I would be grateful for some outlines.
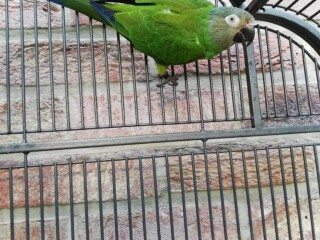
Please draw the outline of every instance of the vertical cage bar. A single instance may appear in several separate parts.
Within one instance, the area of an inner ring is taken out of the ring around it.
[[[70,130],[71,128],[70,113],[69,94],[68,72],[68,70],[67,63],[68,65],[67,58],[67,48],[66,29],[65,8],[63,7],[61,8],[62,20],[62,30],[63,50],[63,54],[64,74],[64,83],[65,99],[66,103],[65,106],[66,116],[67,126],[67,130]]]
[[[73,166],[72,162],[69,162],[68,166],[69,178],[69,192],[70,200],[69,198],[70,208],[70,227],[71,239],[75,239],[75,224],[74,219],[75,221],[74,206],[74,202],[73,183]]]
[[[28,153],[24,153],[24,181],[25,189],[24,193],[25,203],[25,224],[26,232],[25,230],[26,236],[26,240],[30,240],[30,215],[29,196],[29,182],[28,163]]]
[[[270,151],[268,147],[267,146],[266,151],[267,161],[268,169],[269,185],[271,193],[272,208],[273,214],[274,227],[276,239],[279,240],[278,222],[277,215],[277,209],[276,205],[274,188],[272,174],[272,170],[270,156]]]
[[[185,96],[187,108],[188,123],[190,123],[192,121],[191,116],[190,105],[189,88],[188,83],[187,68],[185,63],[183,66],[184,71],[184,75],[185,91]]]
[[[308,73],[307,65],[306,61],[305,50],[303,44],[301,47],[302,55],[303,65],[305,80],[307,95],[308,99],[309,115],[312,115],[312,104],[310,90],[309,86],[310,88]]]
[[[84,113],[83,94],[83,87],[82,68],[81,53],[81,49],[80,44],[81,46],[80,37],[79,18],[79,13],[77,12],[75,13],[76,21],[76,27],[77,45],[77,64],[78,70],[77,68],[79,87],[79,101],[80,119],[81,129],[83,129],[85,128],[84,119]]]
[[[260,211],[262,224],[263,234],[263,239],[267,239],[266,224],[266,220],[264,212],[264,204],[262,190],[261,179],[260,172],[259,161],[258,157],[257,150],[258,149],[254,148],[254,157],[256,169],[257,178],[258,188],[259,195]]]
[[[204,139],[203,141],[204,156],[205,170],[206,186],[207,196],[208,206],[210,225],[210,230],[212,239],[215,239],[214,227],[213,220],[212,204],[211,197],[211,193],[210,180],[208,162],[206,141]]]
[[[108,105],[108,111],[109,117],[108,122],[108,126],[111,127],[113,126],[112,119],[112,106],[110,86],[109,65],[108,56],[107,39],[107,35],[106,26],[104,23],[102,27],[103,29],[103,34],[104,50],[105,70],[106,76],[105,80],[106,86],[107,95]]]
[[[302,221],[301,212],[300,203],[299,192],[298,188],[297,177],[295,163],[295,159],[293,146],[290,146],[290,153],[291,161],[293,172],[294,187],[295,191],[296,205],[298,217],[299,227],[300,239],[302,240],[304,239],[303,230]]]
[[[139,126],[139,106],[137,92],[137,81],[136,76],[135,63],[135,59],[133,47],[131,43],[130,44],[130,55],[131,59],[132,75],[133,92],[134,98],[134,103],[135,121],[135,125],[138,126]]]
[[[103,211],[103,207],[102,200],[103,202],[102,189],[102,178],[101,173],[102,175],[101,168],[101,163],[100,159],[98,159],[97,164],[98,183],[98,189],[99,207],[99,214],[100,232],[100,236],[102,240],[104,239],[104,226]]]
[[[147,55],[144,55],[145,68],[146,72],[146,84],[148,103],[148,110],[149,124],[151,125],[153,121],[152,120],[152,107],[151,102],[150,98],[151,100],[150,89],[150,77],[149,70],[148,59]]]
[[[40,208],[40,221],[41,239],[44,240],[45,238],[45,224],[44,207],[44,193],[43,188],[44,190],[43,177],[43,166],[44,165],[40,164],[39,169],[39,190]]]
[[[117,31],[117,46],[118,60],[119,68],[118,66],[119,76],[120,89],[121,107],[122,126],[125,126],[126,124],[125,108],[124,95],[123,77],[122,66],[122,61],[121,46],[120,35]]]
[[[200,240],[202,239],[201,232],[201,221],[200,217],[199,202],[197,186],[197,179],[196,170],[194,154],[193,152],[191,153],[192,169],[193,183],[194,189],[195,205],[196,213],[197,227],[198,235],[198,239]]]
[[[315,231],[314,216],[313,212],[312,199],[310,186],[308,168],[308,164],[306,156],[306,150],[305,145],[302,145],[302,151],[304,167],[306,181],[307,195],[308,200],[308,204],[310,219],[311,228],[312,238],[314,240],[316,239]]]
[[[23,142],[26,143],[27,141],[27,132],[26,113],[26,87],[25,68],[25,50],[24,41],[25,43],[24,37],[25,39],[24,32],[24,15],[23,0],[20,0],[20,33],[21,41],[20,39],[21,52],[20,50],[21,58],[21,80],[22,100],[22,107],[21,105],[22,111],[22,117],[23,137]]]
[[[255,62],[254,55],[254,48],[253,43],[248,46],[249,47],[243,46],[245,62],[246,70],[246,75],[248,91],[248,95],[250,108],[251,122],[253,128],[260,129],[262,128],[262,124],[261,113],[259,97],[259,91],[257,79],[257,75]]]
[[[6,48],[6,83],[7,111],[7,133],[11,133],[11,94],[10,75],[10,47],[9,42],[10,44],[9,21],[9,0],[5,0],[5,28]]]
[[[85,225],[85,229],[86,239],[88,239],[90,238],[89,225],[89,217],[88,200],[88,194],[87,177],[87,162],[85,161],[82,162],[83,172],[83,181],[84,197],[84,201]]]
[[[94,101],[94,108],[95,124],[95,128],[99,128],[99,119],[98,108],[97,95],[96,76],[95,57],[94,46],[93,31],[92,20],[90,17],[89,22],[90,41],[91,65],[92,84],[93,97]]]
[[[54,185],[55,203],[55,224],[56,224],[55,228],[56,232],[56,239],[59,240],[60,238],[60,230],[59,211],[59,193],[58,170],[58,164],[56,163],[54,163]]]
[[[285,207],[286,215],[287,226],[288,234],[289,239],[292,239],[291,224],[290,219],[290,215],[289,208],[287,191],[286,182],[286,177],[284,167],[283,157],[282,153],[282,149],[279,145],[278,150],[280,164],[281,178],[282,182],[282,186],[283,190]]]
[[[143,168],[142,162],[142,158],[140,157],[139,157],[139,163],[140,181],[140,187],[141,201],[142,215],[143,233],[144,239],[147,239],[146,219],[145,206],[144,188]]]
[[[246,196],[248,211],[248,215],[250,231],[250,237],[251,239],[255,239],[254,234],[252,218],[251,202],[250,198],[249,185],[248,181],[247,166],[245,152],[242,148],[242,153],[241,151],[242,157],[242,163],[244,175],[245,183]]]
[[[11,240],[13,240],[15,239],[15,235],[14,226],[15,226],[14,219],[14,196],[13,183],[14,185],[13,178],[13,173],[11,165],[9,168],[9,189],[10,207],[10,228]]]
[[[35,52],[35,66],[36,86],[36,94],[37,114],[37,131],[41,131],[41,120],[40,101],[41,96],[40,93],[40,80],[39,71],[40,73],[39,64],[39,51],[38,26],[38,22],[37,15],[38,17],[37,8],[37,1],[35,1],[33,2],[34,20],[34,34],[35,44],[34,48]]]
[[[184,176],[183,171],[182,158],[180,153],[179,156],[179,165],[180,183],[181,192],[182,202],[183,212],[184,230],[184,235],[186,240],[188,240],[188,223],[187,219],[186,204],[186,199],[184,187]]]
[[[211,105],[212,117],[213,115],[213,121],[216,121],[216,115],[215,102],[214,89],[213,85],[215,84],[213,84],[212,71],[211,61],[212,60],[208,59],[208,73],[210,88]]]
[[[287,91],[286,78],[284,66],[283,60],[282,47],[280,33],[281,32],[277,31],[278,50],[279,51],[280,63],[280,68],[282,79],[283,87],[283,91],[285,103],[286,111],[286,116],[289,116],[289,112],[288,111],[289,107],[288,106]]]
[[[133,238],[132,214],[131,200],[130,177],[130,173],[129,162],[128,158],[125,158],[125,162],[126,176],[126,181],[128,205],[128,219],[129,225],[128,223],[129,231],[129,236],[130,240],[134,239]]]
[[[228,239],[228,235],[226,219],[225,203],[224,200],[224,191],[223,186],[222,173],[221,166],[220,155],[219,150],[217,150],[216,155],[217,161],[218,175],[219,187],[220,197],[221,205],[222,221],[223,225],[224,237],[226,239]]]
[[[170,174],[170,168],[169,161],[167,153],[165,156],[166,172],[167,178],[167,182],[168,200],[169,209],[170,219],[170,223],[171,239],[175,239],[174,230],[173,210],[172,203],[171,187]],[[161,89],[163,89],[162,87]]]
[[[318,190],[319,198],[320,196],[320,167],[318,157],[317,145],[315,143],[313,146],[313,151],[315,158],[316,174],[317,174]]]
[[[239,211],[238,202],[237,191],[235,177],[235,173],[233,163],[233,155],[231,150],[229,150],[228,154],[229,154],[230,172],[231,170],[232,185],[233,197],[235,209],[236,220],[237,228],[237,234],[238,240],[241,240],[240,220],[239,219]]]
[[[113,196],[114,214],[114,227],[115,239],[119,239],[118,222],[118,215],[117,198],[116,180],[115,160],[113,159],[111,160],[112,168],[112,180],[113,192]]]
[[[157,234],[158,239],[161,240],[161,233],[160,222],[159,205],[158,185],[157,182],[157,169],[156,165],[155,156],[152,156],[152,160],[153,174],[154,187],[155,203],[156,214]]]
[[[48,0],[47,2],[48,16],[48,34],[49,54],[49,64],[50,82],[51,102],[51,111],[52,127],[52,131],[56,131],[56,127],[55,110],[55,94],[53,68],[53,46],[52,31],[51,20],[52,22],[51,15],[51,4]]]
[[[296,71],[294,54],[293,49],[292,39],[293,38],[289,37],[289,42],[290,54],[292,66],[292,70],[294,82],[295,92],[296,101],[298,113],[299,117],[301,114],[300,106],[299,93],[299,86],[298,84]]]
[[[224,67],[223,60],[221,52],[219,55],[220,63],[221,77],[222,81],[223,97],[225,113],[225,120],[229,121],[229,113],[228,115],[229,110],[228,101],[227,99],[225,79]]]
[[[196,76],[197,84],[198,98],[199,102],[198,100],[199,108],[200,116],[201,126],[201,130],[204,130],[204,123],[203,106],[202,99],[201,86],[200,82],[199,65],[197,60],[196,62]]]

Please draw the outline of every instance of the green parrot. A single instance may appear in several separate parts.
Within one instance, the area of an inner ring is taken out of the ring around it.
[[[113,1],[95,0],[48,0],[72,9],[88,16],[103,23],[110,25],[133,44],[134,48],[146,54],[155,60],[159,77],[161,81],[157,86],[164,86],[167,82],[171,85],[177,85],[177,78],[169,75],[167,69],[170,65],[185,64],[200,59],[208,59],[218,54],[236,42],[248,45],[253,41],[255,32],[253,27],[254,21],[253,16],[246,11],[238,8],[230,7],[216,7],[208,0],[117,0]]]

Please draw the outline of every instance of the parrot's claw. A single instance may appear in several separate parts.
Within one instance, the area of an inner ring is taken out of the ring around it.
[[[159,76],[159,77],[161,81],[161,82],[157,84],[157,87],[163,87],[167,84],[171,86],[177,86],[178,84],[178,77],[174,76],[165,76],[163,77]],[[164,81],[161,80],[164,78]]]

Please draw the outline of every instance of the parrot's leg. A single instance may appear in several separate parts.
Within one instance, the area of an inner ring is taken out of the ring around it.
[[[171,85],[172,86],[177,86],[178,84],[178,77],[174,76],[170,76],[167,71],[166,74],[161,76],[160,74],[159,76],[159,80],[160,78],[161,82],[157,84],[157,87],[163,87],[167,84]]]
[[[161,82],[157,84],[158,87],[162,87],[168,84],[172,86],[177,86],[178,84],[177,82],[178,78],[174,76],[170,76],[167,70],[168,66],[169,65],[163,65],[156,62],[157,70],[158,70],[158,74],[160,81]]]

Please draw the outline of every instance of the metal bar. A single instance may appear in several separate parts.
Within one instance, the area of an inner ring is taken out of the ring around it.
[[[24,183],[25,187],[24,191],[25,213],[25,228],[26,240],[30,240],[30,215],[29,196],[29,184],[28,165],[28,153],[25,153],[24,156]]]
[[[100,159],[98,159],[97,164],[98,183],[98,188],[99,206],[99,214],[100,232],[100,236],[102,240],[104,240],[104,225],[103,212],[103,208],[102,201],[103,203],[102,192],[102,186],[101,167],[101,163]]]
[[[225,119],[226,120],[228,121],[229,120],[229,116],[228,111],[229,113],[229,107],[227,97],[225,79],[224,66],[223,62],[222,53],[220,53],[219,56],[220,64],[221,78],[222,84],[223,100],[224,107]]]
[[[254,157],[256,169],[257,180],[258,186],[259,197],[260,209],[261,219],[262,223],[263,235],[263,239],[267,240],[266,224],[266,220],[264,212],[264,207],[263,198],[261,182],[260,172],[259,161],[257,152],[257,148],[254,148]]]
[[[289,37],[289,44],[291,60],[292,65],[292,70],[294,83],[295,93],[297,108],[298,112],[298,116],[302,115],[301,114],[300,106],[299,93],[299,87],[297,77],[295,63],[295,59],[294,57],[295,55],[293,50],[292,39],[293,38]]]
[[[211,108],[213,119],[213,121],[216,121],[216,115],[215,102],[215,98],[214,87],[212,75],[212,70],[211,61],[212,60],[208,59],[208,73],[210,88],[211,104]]]
[[[222,176],[221,164],[220,157],[219,148],[216,153],[217,165],[218,173],[219,189],[221,206],[222,222],[224,235],[224,239],[227,240],[228,238],[228,233],[226,219],[226,214],[224,198],[224,192]]]
[[[14,222],[14,192],[13,188],[14,184],[13,179],[13,173],[11,165],[9,168],[9,189],[10,207],[10,230],[11,240],[13,240],[15,239]]]
[[[185,63],[183,66],[184,70],[185,90],[185,96],[187,108],[188,122],[189,124],[192,120],[192,117],[190,108],[190,104],[189,89],[188,82],[187,69]]]
[[[297,125],[292,125],[290,126],[286,126],[281,128],[273,127],[264,128],[259,130],[255,129],[222,130],[216,131],[185,132],[177,134],[173,133],[159,134],[152,134],[145,136],[144,135],[140,136],[116,137],[112,138],[90,139],[68,141],[48,142],[30,143],[10,144],[0,145],[0,154],[17,153],[47,151],[70,149],[79,148],[101,147],[121,145],[156,143],[166,142],[185,141],[209,139],[233,138],[242,137],[262,136],[304,133],[320,132],[320,125],[307,125],[303,126]]]
[[[272,100],[274,112],[274,116],[276,117],[278,116],[277,111],[277,103],[275,95],[276,93],[274,77],[272,62],[271,53],[270,45],[269,34],[268,27],[266,27],[265,30],[266,41],[267,51],[268,62],[269,66],[269,70],[271,86]]]
[[[125,104],[124,95],[123,77],[122,66],[122,61],[121,46],[120,35],[117,31],[117,44],[118,62],[118,67],[119,75],[118,73],[119,78],[120,90],[121,108],[121,112],[122,126],[125,126],[126,124]]]
[[[303,163],[304,163],[305,179],[305,180],[307,191],[308,204],[310,219],[311,228],[312,238],[314,240],[316,240],[315,229],[314,217],[313,210],[312,199],[310,186],[309,177],[309,172],[307,159],[306,154],[306,150],[304,144],[302,147]]]
[[[308,72],[307,66],[305,53],[304,46],[302,46],[301,50],[302,55],[303,65],[305,81],[306,89],[308,100],[309,114],[312,115],[312,102],[311,97],[310,90],[309,86],[310,87],[309,81]]]
[[[23,0],[20,0],[20,21],[21,19],[20,26],[20,37],[21,37],[20,41],[21,51],[20,49],[21,59],[21,86],[22,104],[21,109],[22,117],[23,137],[23,142],[27,143],[27,133],[26,114],[26,87],[25,68],[25,53],[24,40],[24,19]]]
[[[137,93],[137,83],[135,67],[135,59],[133,47],[131,43],[130,44],[130,56],[131,60],[132,76],[133,80],[132,78],[134,100],[135,118],[135,125],[139,126],[139,105]]]
[[[274,186],[273,182],[272,173],[271,163],[270,156],[270,150],[267,146],[266,151],[267,165],[268,170],[269,184],[271,194],[272,208],[273,217],[275,234],[277,240],[279,240],[278,222],[277,215],[277,210],[275,198]]]
[[[237,234],[238,240],[241,240],[241,233],[240,226],[239,213],[238,200],[236,186],[235,175],[233,163],[233,157],[232,152],[230,149],[228,152],[229,156],[230,170],[232,181],[232,186],[233,196],[235,211],[237,227]]]
[[[53,66],[53,41],[52,37],[51,16],[51,5],[49,1],[47,1],[48,15],[48,34],[49,54],[49,65],[50,79],[50,83],[51,103],[51,109],[52,127],[52,131],[55,131],[56,129],[55,110],[55,94],[54,85]]]
[[[283,11],[275,9],[269,7],[265,7],[263,12],[254,14],[256,20],[271,22],[281,26],[291,31],[296,34],[302,38],[311,45],[316,52],[320,55],[319,40],[320,42],[320,32],[317,28],[306,22]]]
[[[86,161],[83,161],[82,165],[83,177],[83,186],[84,204],[85,222],[85,233],[86,239],[88,239],[90,238],[89,221],[89,217],[88,200],[88,196],[87,179],[87,170]]]
[[[145,203],[144,190],[144,183],[143,170],[142,159],[143,158],[139,157],[139,165],[140,183],[140,189],[141,205],[142,217],[143,231],[143,235],[144,239],[147,239],[147,234],[146,217]]]
[[[255,61],[254,56],[254,48],[253,43],[247,47],[243,46],[244,54],[246,69],[247,84],[248,90],[248,96],[249,100],[251,117],[252,127],[257,129],[257,130],[261,129],[262,125],[261,113],[259,97],[259,91],[257,79],[257,75]]]
[[[59,205],[59,189],[58,172],[58,168],[57,170],[58,164],[56,163],[54,163],[54,186],[55,204],[54,202],[55,208],[54,206],[55,212],[55,227],[56,239],[59,240],[60,238],[60,228]]]
[[[204,120],[203,109],[202,94],[200,80],[199,70],[199,66],[198,61],[195,62],[196,66],[196,76],[197,86],[198,100],[200,116],[201,126],[201,130],[204,130]]]
[[[33,2],[34,20],[34,32],[35,44],[34,48],[35,54],[34,52],[35,58],[35,67],[36,87],[36,94],[37,114],[37,130],[40,131],[41,131],[41,119],[40,100],[41,97],[40,92],[40,76],[39,71],[40,73],[39,66],[39,51],[38,26],[38,22],[37,15],[38,17],[37,8],[37,1],[35,1]]]
[[[152,107],[151,102],[150,85],[150,76],[149,72],[148,59],[147,55],[144,55],[145,66],[146,74],[146,85],[147,91],[148,107],[148,112],[149,120],[149,124],[152,124],[153,120],[152,122]]]
[[[292,234],[291,227],[290,216],[288,200],[287,189],[286,185],[287,185],[285,172],[284,169],[284,164],[283,160],[282,151],[281,147],[279,145],[278,150],[280,164],[281,176],[283,192],[284,196],[283,195],[285,204],[286,218],[287,223],[288,235],[289,239],[292,239]]]
[[[132,215],[131,199],[130,178],[130,174],[129,161],[127,157],[125,158],[126,178],[127,197],[128,207],[128,219],[129,225],[128,223],[129,231],[129,236],[131,240],[133,239]],[[102,226],[103,228],[103,225]]]
[[[73,192],[73,165],[71,161],[68,163],[69,171],[69,193],[70,211],[70,225],[71,239],[74,240],[75,238],[75,221],[74,223],[75,217],[74,211]]]
[[[103,33],[104,51],[105,69],[106,76],[105,80],[106,86],[107,95],[108,105],[108,112],[109,118],[108,125],[109,127],[113,126],[112,119],[112,109],[111,92],[110,85],[109,66],[108,56],[107,41],[107,37],[106,26],[107,25],[103,24]]]
[[[250,2],[250,3],[245,9],[251,13],[255,13],[259,11],[269,0],[254,0]]]
[[[262,78],[264,93],[266,113],[266,118],[270,117],[269,116],[268,92],[266,78],[265,70],[264,57],[263,58],[264,52],[262,47],[263,43],[262,45],[261,29],[259,25],[257,27],[258,37],[259,47],[259,51],[262,74]]]
[[[318,192],[320,198],[320,166],[318,157],[318,153],[316,144],[314,144],[313,147],[313,151],[315,159],[315,163],[316,171],[318,186]]]
[[[209,216],[210,227],[211,237],[213,239],[215,239],[214,225],[213,222],[213,214],[212,207],[211,194],[210,179],[209,172],[208,161],[207,152],[206,141],[203,141],[203,148],[204,154],[203,152],[204,159],[205,175],[207,196],[207,200]]]
[[[156,217],[157,227],[157,234],[158,240],[161,240],[160,220],[159,205],[158,187],[157,178],[157,172],[155,156],[152,156],[152,162],[153,174],[154,188],[154,192],[155,198],[154,196],[155,202]],[[132,227],[131,230],[132,232]]]
[[[11,133],[11,94],[10,90],[11,86],[10,79],[10,38],[9,30],[10,32],[9,23],[9,0],[5,0],[5,23],[6,43],[6,79],[7,105],[7,133]]]
[[[287,95],[288,97],[287,90],[286,77],[285,72],[283,60],[282,47],[280,33],[281,32],[277,31],[278,49],[280,59],[280,63],[281,73],[283,85],[283,91],[285,103],[286,109],[286,116],[289,116],[289,113],[288,108],[289,110]]]
[[[242,164],[244,174],[245,188],[247,204],[247,210],[249,222],[250,233],[250,237],[252,240],[255,239],[253,226],[252,213],[250,196],[248,179],[247,168],[245,152],[242,148],[241,154]]]
[[[90,17],[89,22],[90,41],[91,65],[91,69],[92,81],[92,89],[94,104],[93,103],[94,111],[95,127],[98,128],[99,128],[99,113],[98,115],[99,108],[98,110],[97,91],[96,76],[95,57],[94,46],[93,27],[92,20]]]
[[[119,234],[118,217],[118,213],[117,200],[117,196],[116,183],[115,160],[113,159],[111,160],[112,170],[112,182],[113,196],[114,214],[114,229],[115,239],[119,239]]]
[[[241,6],[244,1],[245,3],[245,0],[230,0],[230,3],[235,7],[240,7]]]
[[[80,37],[79,18],[79,14],[77,11],[75,16],[76,18],[76,26],[77,44],[77,61],[78,61],[77,65],[78,69],[77,68],[79,87],[79,108],[81,125],[81,129],[83,129],[85,128],[84,121],[84,112],[83,95],[83,91],[82,72],[82,63],[81,58]]]
[[[63,55],[64,75],[64,84],[65,104],[66,117],[67,125],[67,129],[71,129],[70,111],[69,96],[70,96],[69,91],[68,69],[67,52],[67,48],[66,29],[66,18],[65,9],[64,7],[60,8],[63,10],[61,11],[62,17],[62,29],[63,49]]]
[[[44,207],[44,193],[43,188],[44,190],[43,175],[43,168],[42,164],[40,164],[39,169],[39,191],[40,209],[40,223],[41,235],[41,239],[44,240],[45,238],[45,224]]]
[[[187,218],[186,203],[186,199],[185,192],[184,187],[185,189],[184,182],[183,168],[181,154],[179,154],[179,166],[180,182],[181,194],[182,202],[183,212],[184,230],[184,234],[185,238],[184,239],[188,240],[188,223]]]
[[[172,200],[171,189],[170,172],[170,168],[168,156],[166,153],[165,158],[166,175],[167,185],[168,201],[169,209],[170,221],[170,225],[171,239],[175,239],[174,230],[174,224],[173,213]]]
[[[299,227],[300,239],[302,240],[304,239],[303,230],[302,220],[300,204],[299,195],[298,185],[297,178],[295,163],[294,151],[292,146],[290,146],[290,151],[291,163],[293,174],[294,188],[295,190],[296,206],[298,218]]]
[[[201,232],[201,224],[199,208],[199,202],[197,186],[197,182],[196,169],[195,164],[194,153],[191,153],[192,170],[193,180],[194,195],[195,199],[195,205],[196,213],[197,223],[198,239],[200,240],[202,239]]]

